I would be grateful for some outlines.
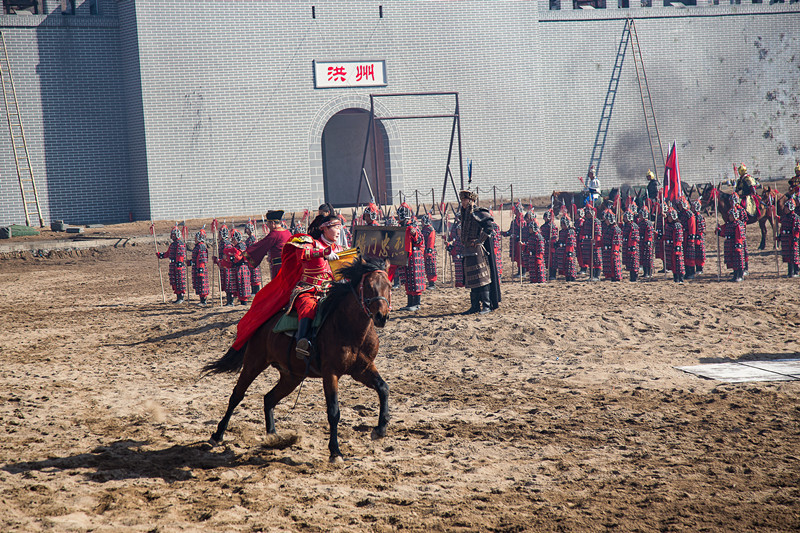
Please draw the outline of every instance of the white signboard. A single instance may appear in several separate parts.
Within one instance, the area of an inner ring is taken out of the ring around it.
[[[387,86],[385,61],[356,61],[322,62],[313,61],[315,88],[338,88]]]

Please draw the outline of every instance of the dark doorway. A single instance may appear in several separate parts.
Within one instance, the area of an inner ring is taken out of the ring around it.
[[[322,140],[323,175],[325,200],[335,207],[346,207],[365,204],[371,200],[369,188],[362,182],[360,198],[357,198],[369,118],[369,112],[361,109],[345,109],[330,118],[323,131]],[[387,184],[390,180],[388,166],[389,156],[385,130],[379,121],[375,121],[376,134],[370,136],[366,159],[364,165],[374,194],[382,199]],[[377,150],[373,149],[376,138],[378,143]],[[374,163],[377,152],[377,165]]]

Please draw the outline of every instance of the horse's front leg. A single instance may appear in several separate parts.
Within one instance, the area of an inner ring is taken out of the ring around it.
[[[340,412],[338,398],[338,376],[331,374],[323,376],[323,387],[326,400],[327,414],[330,431],[329,445],[330,457],[331,462],[341,461],[342,456],[338,442],[338,425],[340,418]]]
[[[761,232],[761,240],[760,244],[758,248],[760,250],[764,250],[766,243],[766,236],[767,232],[766,227],[766,223],[769,217],[765,217],[759,220],[759,224]]]
[[[388,401],[389,395],[389,387],[379,374],[374,364],[370,364],[370,366],[361,373],[352,377],[377,392],[379,399],[379,413],[378,424],[372,432],[372,439],[378,439],[385,437],[387,424],[390,418]]]

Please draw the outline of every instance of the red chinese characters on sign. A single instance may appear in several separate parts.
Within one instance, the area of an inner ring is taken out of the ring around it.
[[[328,81],[346,81],[346,71],[345,67],[341,66],[332,66],[328,68]]]
[[[367,64],[363,65],[357,65],[356,81],[360,81],[369,79],[373,81],[375,80],[374,73],[374,64]]]

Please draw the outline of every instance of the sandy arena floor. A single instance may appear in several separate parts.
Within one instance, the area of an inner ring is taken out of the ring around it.
[[[369,439],[377,418],[377,395],[350,379],[342,379],[340,436],[345,463],[328,463],[326,414],[320,380],[312,380],[276,408],[279,444],[267,445],[261,399],[276,380],[277,371],[268,371],[255,382],[233,418],[224,445],[213,449],[206,443],[225,409],[236,375],[200,377],[201,365],[225,353],[245,308],[198,307],[196,297],[187,305],[162,304],[156,263],[151,244],[49,255],[9,254],[0,260],[0,304],[4,326],[0,342],[0,530],[5,531],[446,531],[784,531],[800,529],[800,382],[725,383],[701,379],[673,368],[700,363],[800,357],[798,279],[777,278],[773,252],[752,252],[750,276],[741,284],[718,283],[712,216],[709,222],[709,260],[704,278],[678,286],[662,276],[646,282],[554,282],[539,287],[505,278],[502,309],[483,317],[456,315],[467,307],[468,291],[443,286],[425,294],[418,313],[394,312],[382,336],[378,367],[391,388],[392,418],[384,441]],[[147,223],[105,228],[104,232],[147,235]],[[750,249],[757,244],[757,228],[750,228]],[[405,301],[404,293],[395,290],[395,308]]]

